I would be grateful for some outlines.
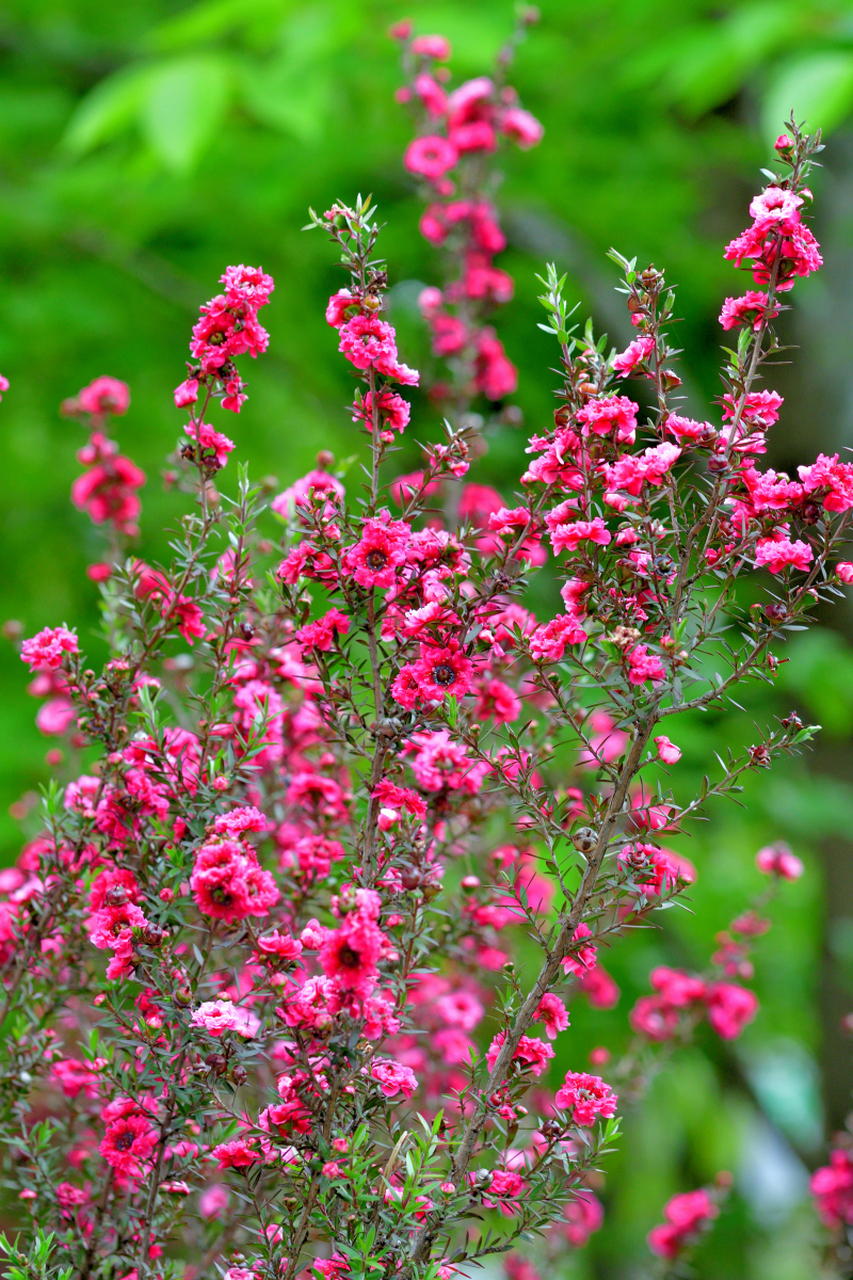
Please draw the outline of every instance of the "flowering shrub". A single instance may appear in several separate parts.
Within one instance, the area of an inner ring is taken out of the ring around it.
[[[6,1254],[44,1277],[163,1278],[442,1277],[501,1253],[510,1277],[534,1277],[536,1262],[583,1243],[603,1223],[593,1175],[618,1133],[620,1096],[635,1104],[656,1067],[705,1020],[729,1040],[757,1013],[748,954],[776,885],[801,874],[799,859],[780,845],[757,854],[771,888],[731,924],[702,975],[658,967],[630,1017],[637,1041],[623,1062],[605,1049],[555,1079],[553,1042],[569,1031],[571,999],[610,1009],[619,993],[599,958],[604,947],[678,900],[695,878],[691,864],[661,843],[742,779],[812,736],[793,714],[733,756],[685,803],[670,793],[667,770],[679,766],[678,714],[721,704],[746,679],[774,679],[774,641],[838,589],[835,566],[853,506],[853,466],[823,455],[790,479],[758,465],[782,399],[757,381],[777,347],[772,322],[794,282],[821,264],[805,222],[808,168],[820,142],[795,127],[776,143],[780,172],[750,207],[751,227],[725,251],[761,288],[727,301],[720,321],[737,339],[725,356],[720,426],[682,416],[670,337],[675,300],[660,271],[615,256],[636,338],[623,353],[571,328],[558,274],[548,267],[542,299],[561,371],[553,424],[538,423],[512,500],[467,477],[485,432],[519,421],[504,403],[516,374],[488,319],[513,286],[494,260],[504,244],[492,198],[489,159],[501,142],[534,146],[542,132],[504,81],[512,45],[499,58],[499,74],[446,90],[447,41],[398,28],[418,130],[404,164],[425,185],[424,235],[447,251],[447,281],[420,300],[444,374],[432,393],[447,414],[443,440],[425,446],[421,470],[399,477],[393,455],[412,414],[404,389],[418,384],[383,313],[388,280],[370,200],[311,215],[338,251],[348,279],[330,299],[325,319],[356,379],[351,415],[364,442],[362,476],[327,455],[269,505],[241,472],[232,499],[218,492],[234,443],[206,418],[245,404],[244,364],[269,344],[258,316],[274,288],[260,268],[229,267],[193,330],[187,374],[173,395],[188,417],[170,480],[191,500],[169,565],[149,566],[130,550],[144,477],[104,432],[129,405],[124,384],[100,378],[65,406],[91,428],[72,498],[108,535],[104,560],[89,570],[100,586],[110,658],[99,673],[87,665],[74,630],[49,627],[21,645],[38,696],[49,698],[43,731],[64,735],[80,769],[46,795],[43,830],[1,876],[4,1176],[20,1197],[21,1225]],[[716,1192],[676,1196],[649,1240],[656,1254],[675,1260],[718,1212]],[[846,1156],[815,1181],[826,1222],[850,1221]],[[545,568],[561,606],[536,617],[527,590],[532,572]],[[647,407],[625,394],[634,379]]]

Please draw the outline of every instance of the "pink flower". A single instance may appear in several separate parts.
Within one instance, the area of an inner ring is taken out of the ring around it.
[[[387,388],[377,393],[376,399],[377,418],[381,427],[402,434],[410,420],[411,406],[403,397]],[[373,393],[369,391],[363,396],[361,404],[353,406],[353,421],[363,420],[368,430],[373,431]]]
[[[130,401],[129,389],[126,383],[109,376],[103,376],[96,379],[78,393],[77,402],[82,411],[97,417],[110,413],[114,415],[122,415],[127,412]]]
[[[79,653],[78,637],[65,627],[61,626],[56,628],[45,628],[34,637],[24,640],[22,644],[21,658],[29,665],[31,671],[41,668],[58,669],[62,664],[67,654],[74,655]]]
[[[220,838],[203,846],[198,852],[190,879],[190,884],[196,904],[202,913],[229,923],[252,916],[264,916],[279,899],[279,890],[271,873],[259,867],[254,848],[236,839]]]
[[[388,1059],[374,1059],[370,1068],[370,1076],[380,1084],[382,1092],[387,1099],[402,1091],[407,1099],[412,1097],[418,1086],[417,1078],[410,1068],[399,1063]]]
[[[4,375],[0,374],[0,400],[2,400],[2,395],[9,390],[10,384],[9,380]]]
[[[823,1223],[831,1230],[835,1230],[844,1223],[853,1225],[853,1162],[850,1152],[841,1148],[831,1151],[829,1165],[816,1170],[811,1179],[810,1190],[815,1200],[817,1211]]]
[[[346,634],[349,628],[350,618],[334,607],[318,620],[299,629],[294,637],[306,652],[315,649],[325,652],[330,651],[333,646],[335,636]]]
[[[590,521],[579,520],[569,523],[559,524],[551,530],[551,540],[555,555],[559,555],[564,550],[575,551],[582,541],[589,541],[597,545],[606,546],[611,542],[612,535],[606,526],[602,517],[596,517]]]
[[[681,448],[669,442],[664,442],[655,447],[649,447],[641,455],[625,455],[614,464],[606,466],[605,473],[608,487],[612,490],[622,490],[635,497],[640,496],[644,483],[657,487],[663,483],[664,478],[681,455]],[[610,496],[606,494],[605,501],[612,502]]]
[[[547,624],[538,627],[530,637],[530,653],[534,662],[556,662],[562,658],[567,644],[579,644],[586,641],[587,635],[576,616],[569,613],[557,617]]]
[[[198,388],[199,384],[197,378],[188,378],[177,387],[174,392],[174,400],[176,407],[181,408],[198,401]]]
[[[439,119],[446,115],[448,98],[446,91],[432,76],[425,72],[421,72],[414,80],[414,91],[424,104],[428,115],[435,119]]]
[[[200,449],[205,456],[210,451],[216,464],[220,468],[226,464],[228,456],[235,447],[235,443],[222,433],[217,431],[207,423],[191,420],[184,429],[187,436],[198,443]]]
[[[480,330],[477,339],[477,351],[475,363],[475,380],[477,388],[490,400],[500,400],[511,394],[516,390],[518,378],[517,370],[507,357],[502,343],[490,326]]]
[[[640,363],[648,357],[654,349],[654,339],[650,336],[643,336],[631,342],[625,350],[613,359],[613,368],[623,377],[627,377],[636,367]]]
[[[681,749],[673,743],[664,734],[654,738],[659,758],[665,763],[670,765],[675,764],[681,759],[682,753]]]
[[[451,43],[446,37],[439,35],[422,35],[414,38],[410,45],[410,51],[414,54],[431,58],[437,61],[448,61],[451,56]]]
[[[592,933],[588,925],[582,922],[577,927],[569,944],[570,949],[567,955],[562,960],[563,967],[566,973],[572,972],[577,976],[587,969],[591,969],[596,965],[597,947],[592,943],[583,944],[581,940],[592,937]]]
[[[700,1230],[718,1215],[719,1210],[706,1191],[702,1189],[673,1197],[665,1206],[664,1213],[667,1222],[652,1229],[647,1238],[650,1250],[658,1256],[670,1259],[676,1258],[686,1245],[690,1243]]]
[[[682,441],[694,442],[698,440],[712,442],[717,436],[717,430],[713,425],[707,422],[701,422],[670,413],[663,423],[665,429]]]
[[[499,128],[502,133],[516,142],[523,150],[538,145],[544,134],[544,127],[531,113],[519,107],[509,107],[502,112],[499,118]]]
[[[421,696],[428,701],[440,701],[451,695],[461,698],[467,693],[471,685],[473,668],[471,661],[460,651],[455,643],[441,648],[431,645],[421,645],[419,660],[413,665],[412,674],[418,685]]]
[[[546,1070],[548,1062],[554,1057],[554,1051],[549,1045],[535,1037],[522,1035],[511,1060],[520,1064],[523,1070],[529,1070],[533,1075],[538,1077]],[[505,1032],[500,1032],[493,1039],[487,1052],[486,1059],[489,1070],[492,1071],[506,1039]]]
[[[438,135],[427,135],[415,139],[408,147],[404,157],[404,165],[411,172],[420,174],[430,180],[438,179],[458,163],[458,151],[451,141]]]
[[[395,583],[397,568],[405,563],[410,532],[409,527],[402,521],[371,519],[365,522],[359,542],[345,550],[343,558],[344,567],[362,587],[389,588]]]
[[[494,719],[496,724],[512,723],[521,713],[522,703],[511,687],[502,681],[495,679],[490,679],[480,685],[477,691],[477,702],[475,708],[475,716],[481,720]]]
[[[600,1230],[604,1220],[604,1211],[602,1205],[593,1192],[586,1190],[578,1190],[572,1192],[572,1197],[564,1207],[563,1212],[565,1223],[558,1223],[557,1228],[566,1238],[573,1248],[582,1248],[588,1241],[591,1234]]]
[[[615,1116],[618,1099],[609,1086],[601,1078],[585,1073],[568,1072],[564,1083],[555,1095],[555,1105],[560,1108],[572,1111],[572,1119],[575,1124],[587,1127],[594,1124],[597,1116],[607,1119]]]
[[[798,208],[803,204],[803,198],[791,191],[776,187],[770,186],[752,200],[749,206],[749,214],[756,222],[779,222],[790,221],[799,222]]]
[[[839,579],[845,584],[850,585],[853,581],[853,562],[839,562],[836,566],[836,573]]]
[[[141,909],[132,903],[128,902],[120,906],[104,906],[94,914],[90,939],[94,946],[100,949],[111,949],[116,950],[129,949],[132,942],[132,929],[137,928],[144,929],[150,924]]]
[[[503,1170],[494,1170],[488,1188],[489,1195],[516,1198],[523,1193],[525,1185],[521,1176],[515,1172]]]
[[[638,685],[648,680],[659,682],[665,679],[666,672],[662,662],[658,656],[649,654],[647,645],[636,645],[626,656],[629,667],[628,678],[631,685]]]
[[[297,960],[301,956],[303,949],[303,944],[289,935],[276,931],[258,937],[257,949],[265,955],[271,956],[280,960],[291,961]]]
[[[384,356],[395,360],[397,353],[395,332],[392,326],[375,315],[358,313],[340,327],[339,351],[346,356],[357,369],[365,370],[375,365]]]
[[[347,320],[360,311],[360,305],[358,300],[348,288],[342,288],[331,296],[326,308],[325,317],[330,326],[340,329]]]
[[[617,858],[630,877],[643,892],[659,895],[666,890],[675,888],[680,878],[688,883],[692,882],[691,868],[683,866],[679,857],[668,850],[658,848],[653,845],[639,842],[635,845],[624,846]]]
[[[58,736],[64,734],[77,719],[77,710],[73,703],[67,698],[58,697],[51,699],[40,707],[36,715],[36,727],[44,734],[48,736]]]
[[[813,558],[813,552],[809,544],[801,540],[791,541],[783,536],[778,538],[758,539],[755,552],[755,563],[757,567],[765,567],[772,573],[777,574],[789,566],[804,572],[806,571]]]
[[[756,332],[765,321],[775,318],[779,313],[779,307],[776,303],[770,309],[768,296],[766,292],[751,290],[744,295],[736,298],[726,298],[718,321],[726,331],[743,323],[749,323]]]
[[[222,1183],[213,1183],[202,1191],[199,1198],[199,1211],[202,1217],[207,1220],[221,1215],[227,1208],[230,1198],[229,1189]]]
[[[330,930],[319,951],[320,964],[327,977],[334,978],[340,988],[366,994],[376,985],[377,966],[382,950],[384,936],[373,921],[364,918],[357,912],[346,917],[338,929]]]
[[[798,879],[804,873],[804,866],[801,860],[793,854],[789,847],[781,841],[776,844],[762,848],[756,856],[756,865],[761,872],[791,881]]]
[[[618,442],[632,444],[635,438],[638,406],[625,396],[612,396],[592,400],[577,413],[577,418],[583,427],[583,435],[587,437],[594,434],[606,435],[613,431]]]
[[[202,1003],[194,1012],[190,1021],[191,1025],[202,1027],[214,1037],[220,1037],[225,1031],[236,1029],[241,1019],[237,1016],[240,1012],[230,1000],[221,999]]]
[[[220,1169],[234,1168],[241,1169],[248,1167],[260,1158],[258,1151],[245,1139],[239,1138],[214,1147],[210,1153],[211,1157],[217,1160]]]
[[[547,993],[542,997],[534,1015],[534,1020],[544,1022],[546,1033],[549,1039],[553,1040],[570,1025],[568,1010],[558,996],[552,993]]]
[[[804,491],[818,499],[822,499],[825,510],[833,512],[843,512],[853,508],[853,463],[839,463],[837,454],[830,457],[819,453],[814,465],[798,467],[798,472]]]
[[[225,814],[218,815],[214,820],[214,832],[218,834],[224,834],[232,838],[238,838],[243,832],[265,832],[268,828],[269,824],[265,816],[255,806],[240,806]]]
[[[706,992],[709,1024],[724,1039],[733,1039],[739,1036],[745,1025],[755,1017],[759,1007],[759,1002],[753,992],[736,984],[720,982],[709,985]]]
[[[139,1177],[143,1175],[144,1166],[150,1159],[158,1143],[159,1135],[146,1116],[137,1111],[126,1114],[107,1125],[105,1135],[99,1146],[100,1153],[111,1166],[122,1174]]]

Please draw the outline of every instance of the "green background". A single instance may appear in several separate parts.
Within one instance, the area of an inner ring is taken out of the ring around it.
[[[345,409],[350,384],[322,310],[338,278],[327,243],[300,231],[307,211],[369,190],[380,203],[402,356],[422,368],[430,358],[413,306],[417,282],[435,281],[438,262],[416,232],[420,207],[400,161],[410,125],[392,99],[399,77],[388,23],[410,15],[421,32],[444,32],[453,40],[455,76],[482,74],[513,24],[507,0],[397,6],[365,0],[215,0],[187,6],[178,3],[9,0],[0,19],[0,369],[13,383],[0,408],[0,618],[21,620],[28,632],[66,620],[97,659],[97,593],[83,572],[99,556],[100,536],[67,500],[83,432],[57,415],[59,402],[97,375],[109,373],[130,383],[133,405],[116,427],[122,447],[148,472],[140,551],[156,559],[182,504],[158,479],[182,426],[170,392],[182,378],[192,320],[228,262],[260,263],[277,281],[263,317],[272,334],[269,354],[248,368],[250,399],[239,418],[223,422],[255,476],[276,475],[283,485],[308,469],[321,446],[345,457],[358,447]],[[816,227],[826,270],[798,287],[783,332],[800,349],[774,381],[787,400],[766,462],[784,469],[853,443],[853,5],[835,2],[704,4],[691,0],[547,0],[512,72],[524,102],[546,125],[540,148],[508,155],[500,202],[511,245],[500,263],[517,279],[517,295],[497,323],[521,377],[517,399],[533,432],[551,415],[552,353],[537,323],[535,273],[551,258],[569,273],[569,291],[621,347],[630,337],[606,249],[653,261],[678,285],[687,412],[712,417],[717,383],[720,302],[741,285],[722,258],[722,245],[745,225],[747,203],[789,110],[829,131],[824,170],[815,177]],[[628,1114],[622,1152],[609,1162],[606,1229],[581,1254],[559,1261],[566,1275],[626,1280],[652,1273],[644,1238],[668,1196],[731,1169],[737,1190],[695,1264],[706,1280],[803,1280],[818,1274],[821,1233],[807,1201],[806,1182],[850,1105],[850,1047],[840,1031],[840,1016],[853,1007],[852,777],[853,613],[842,605],[814,632],[791,641],[777,694],[748,692],[745,712],[695,719],[676,735],[686,751],[676,776],[686,795],[716,749],[752,740],[753,723],[794,707],[825,730],[812,755],[750,781],[745,808],[718,806],[695,838],[680,845],[700,869],[691,912],[669,912],[660,931],[641,933],[605,959],[624,993],[617,1011],[601,1015],[576,1006],[563,1063],[579,1070],[593,1044],[624,1041],[627,1011],[657,962],[704,966],[715,936],[761,886],[753,854],[768,839],[786,837],[807,863],[807,877],[783,891],[774,929],[755,949],[760,1018],[733,1047],[710,1036],[675,1057],[651,1087],[645,1108]],[[0,836],[7,861],[17,855],[22,836],[7,808],[49,776],[22,665],[8,641],[0,643]],[[511,492],[525,446],[523,433],[498,441],[477,476]],[[416,394],[417,435],[429,435],[432,411]]]

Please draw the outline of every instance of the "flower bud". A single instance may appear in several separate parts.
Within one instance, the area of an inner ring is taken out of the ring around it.
[[[587,827],[581,827],[571,837],[572,842],[577,850],[584,854],[588,854],[593,851],[597,842],[596,832],[591,828]]]

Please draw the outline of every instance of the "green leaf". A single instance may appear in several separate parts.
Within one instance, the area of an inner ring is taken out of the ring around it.
[[[321,67],[301,66],[288,55],[271,61],[262,66],[247,67],[242,84],[242,92],[246,106],[260,122],[292,135],[304,143],[314,142],[322,137],[331,106],[332,86],[331,72]]]
[[[174,172],[185,173],[192,168],[217,131],[227,108],[232,79],[232,68],[227,59],[211,54],[184,58],[161,66],[149,85],[141,121],[145,138],[159,159]]]
[[[792,110],[798,121],[805,121],[810,132],[817,128],[832,130],[845,119],[853,106],[853,52],[839,49],[802,55],[787,61],[776,72],[765,94],[762,109],[762,128],[767,138],[773,140],[781,131]]]
[[[61,142],[62,149],[74,156],[79,156],[112,139],[135,124],[157,71],[155,66],[148,64],[123,69],[99,82],[82,101],[72,116]]]

